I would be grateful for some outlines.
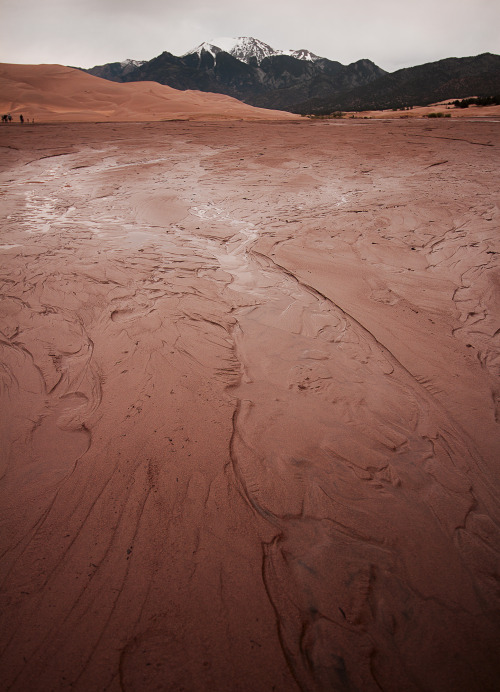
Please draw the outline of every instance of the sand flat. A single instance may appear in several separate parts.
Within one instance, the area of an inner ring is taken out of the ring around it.
[[[0,241],[1,407],[1,664],[5,687],[14,690],[277,690],[493,691],[498,681],[500,384],[499,223],[499,122],[407,120],[385,121],[12,125],[1,128],[2,235]]]

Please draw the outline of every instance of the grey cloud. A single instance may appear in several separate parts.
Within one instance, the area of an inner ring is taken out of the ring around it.
[[[346,63],[365,57],[390,70],[446,57],[476,54],[482,52],[500,52],[500,3],[494,0],[421,0],[417,3],[404,3],[399,0],[359,0],[355,3],[321,0],[306,3],[301,0],[247,0],[237,3],[232,0],[215,0],[211,5],[202,0],[24,0],[16,3],[11,0],[0,0],[2,19],[0,30],[0,59],[5,62],[57,62],[87,67],[100,63],[127,58],[150,59],[164,50],[180,55],[202,41],[218,36],[252,35],[278,48],[307,48],[320,55]]]

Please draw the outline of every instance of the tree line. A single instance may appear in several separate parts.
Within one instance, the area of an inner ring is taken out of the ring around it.
[[[493,96],[475,97],[463,99],[453,101],[453,105],[457,108],[467,108],[471,105],[483,106],[496,105],[500,105],[500,95]]]

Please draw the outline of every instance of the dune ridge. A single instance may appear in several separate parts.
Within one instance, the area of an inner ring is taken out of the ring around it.
[[[2,63],[0,67],[0,111],[18,117],[21,113],[25,118],[39,122],[74,121],[114,121],[118,122],[172,120],[222,120],[227,119],[264,120],[277,120],[297,119],[298,116],[283,112],[256,108],[224,95],[193,91],[181,91],[153,82],[115,83],[88,74],[80,70],[59,65],[19,65]]]

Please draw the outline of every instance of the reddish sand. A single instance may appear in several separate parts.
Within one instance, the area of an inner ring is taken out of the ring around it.
[[[413,120],[357,122],[85,124],[0,127],[3,230],[0,248],[2,381],[1,426],[1,666],[4,688],[20,692],[65,690],[280,691],[494,692],[499,681],[499,502],[500,416],[499,123]]]
[[[76,69],[57,65],[21,65],[0,63],[0,110],[2,114],[10,113],[18,120],[20,114],[31,121],[40,122],[59,122],[63,121],[80,122],[107,121],[118,122],[174,120],[225,120],[229,119],[262,120],[290,120],[299,117],[285,112],[255,108],[225,95],[192,91],[181,91],[153,82],[117,83],[98,78]]]

